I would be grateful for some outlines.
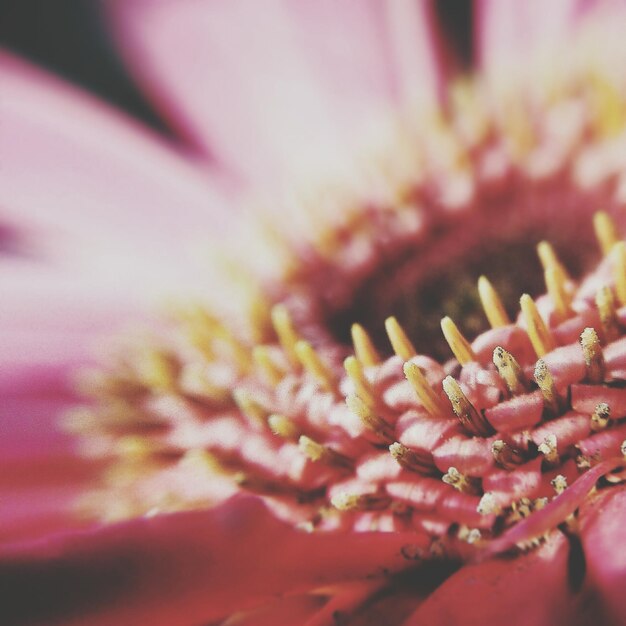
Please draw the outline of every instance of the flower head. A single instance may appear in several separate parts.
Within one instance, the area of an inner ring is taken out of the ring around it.
[[[618,549],[623,492],[626,398],[623,382],[626,276],[623,151],[626,87],[618,68],[626,48],[614,37],[602,46],[597,29],[607,24],[602,8],[581,19],[576,3],[559,3],[548,29],[526,14],[533,44],[500,56],[499,37],[509,21],[492,2],[482,5],[484,75],[446,86],[443,97],[413,80],[402,81],[405,108],[393,110],[382,145],[332,182],[287,198],[247,243],[244,257],[222,271],[222,286],[173,308],[165,324],[114,352],[105,363],[81,375],[86,402],[65,415],[64,424],[80,437],[82,457],[98,459],[106,468],[80,499],[83,515],[108,522],[127,520],[86,537],[52,541],[50,554],[33,549],[7,554],[5,569],[9,582],[26,575],[38,593],[82,581],[82,597],[94,621],[156,619],[171,623],[259,623],[353,624],[482,623],[511,617],[534,623],[618,621],[625,611],[618,590],[625,571]],[[410,78],[417,49],[409,46],[421,29],[437,40],[408,2],[389,5],[395,69]],[[163,38],[197,13],[162,3],[136,2],[124,26],[135,29],[145,10]],[[199,115],[194,97],[175,117],[205,136],[206,123],[219,147],[224,136]],[[169,61],[160,46],[148,78],[158,91]],[[575,43],[572,55],[547,64],[558,49],[554,34],[566,33]],[[269,166],[258,170],[250,153],[239,174],[277,181]],[[56,600],[46,604],[53,620],[72,619],[72,603]],[[218,10],[207,24],[219,31],[219,51],[235,42],[221,32]],[[144,53],[162,41],[132,39]],[[13,603],[16,617],[25,621],[28,610]],[[162,567],[175,577],[175,589],[168,588]],[[286,35],[279,19],[274,33],[280,43]],[[297,101],[309,92],[301,85],[292,95]]]

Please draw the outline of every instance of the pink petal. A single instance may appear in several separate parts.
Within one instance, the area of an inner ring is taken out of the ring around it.
[[[510,432],[528,428],[537,424],[541,421],[544,404],[543,398],[540,391],[535,392],[511,398],[510,400],[504,401],[493,407],[485,410],[485,416],[494,429],[499,432]]]
[[[0,80],[7,97],[0,99],[0,118],[4,121],[0,138],[0,222],[14,225],[25,241],[26,253],[49,262],[53,259],[78,275],[88,276],[92,282],[111,287],[125,285],[163,291],[163,285],[175,284],[184,277],[190,283],[191,252],[217,232],[223,233],[229,222],[225,204],[209,182],[209,175],[191,166],[175,149],[142,127],[80,91],[6,53],[0,53]],[[199,280],[199,272],[192,278]]]
[[[626,580],[626,553],[623,548],[626,539],[624,521],[626,513],[626,493],[622,486],[608,489],[581,511],[581,536],[586,558],[587,576],[597,595],[605,608],[606,615],[598,616],[598,620],[604,618],[602,623],[621,624],[626,620],[626,596],[623,591]]]
[[[546,3],[541,0],[527,0],[521,3],[514,0],[478,0],[476,12],[476,42],[477,56],[481,67],[487,76],[503,79],[512,68],[527,68],[530,62],[539,58],[549,62],[549,52],[561,44],[573,25],[580,4],[579,0],[562,0]]]
[[[0,555],[0,572],[3,614],[11,623],[117,625],[146,624],[176,626],[211,622],[237,611],[249,610],[288,593],[295,593],[342,582],[381,576],[385,570],[399,571],[408,565],[401,553],[403,545],[415,543],[415,533],[323,533],[305,534],[275,519],[256,498],[237,498],[214,510],[140,519],[82,534],[74,534],[43,542],[5,547]]]
[[[567,575],[568,541],[561,535],[554,535],[544,546],[527,554],[510,559],[492,560],[476,565],[464,567],[444,582],[404,624],[404,626],[420,626],[426,624],[430,626],[484,626],[488,624],[531,624],[535,626],[561,624],[578,624],[577,615],[580,608],[577,604],[577,598],[567,588]]]
[[[147,0],[105,2],[123,52],[144,88],[164,114],[193,142],[214,155],[247,180],[264,186],[292,171],[294,159],[305,172],[344,155],[346,146],[370,128],[398,91],[404,89],[403,80],[411,75],[411,91],[418,85],[422,98],[432,100],[434,71],[430,28],[424,21],[425,3],[371,1],[338,3],[327,0],[304,0],[300,2],[228,0],[200,0],[176,3]]]

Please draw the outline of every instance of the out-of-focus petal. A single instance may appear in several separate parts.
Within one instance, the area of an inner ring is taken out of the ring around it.
[[[329,165],[328,159],[340,159],[354,138],[371,129],[381,109],[405,90],[431,101],[435,76],[430,24],[423,21],[426,3],[401,0],[397,2],[308,0],[298,1],[272,0],[177,0],[126,0],[102,3],[111,16],[122,49],[143,87],[164,113],[188,137],[250,182],[265,187],[297,166],[299,171]]]
[[[569,547],[568,542],[563,535],[554,534],[546,544],[528,554],[510,559],[496,559],[464,567],[442,584],[406,622],[403,626],[414,626],[426,624],[430,626],[483,626],[487,624],[508,623],[542,625],[588,623],[583,620],[578,621],[581,615],[580,597],[571,592],[568,586],[567,570]]]
[[[527,0],[521,3],[514,0],[477,0],[476,15],[476,41],[477,57],[485,76],[498,81],[506,80],[507,74],[513,70],[516,82],[520,77],[519,73],[525,68],[530,72],[537,68],[531,61],[540,61],[549,64],[551,51],[562,44],[583,4],[582,0],[555,0],[546,3],[539,0]],[[509,80],[513,76],[509,73]]]
[[[623,591],[626,580],[626,553],[623,548],[626,537],[624,522],[626,514],[626,490],[622,488],[613,488],[608,490],[581,510],[581,536],[586,558],[587,574],[589,583],[602,602],[606,616],[599,616],[596,623],[623,624],[626,619],[626,596]]]
[[[407,562],[401,555],[402,546],[415,543],[416,533],[303,533],[274,518],[256,498],[237,498],[213,510],[140,519],[82,534],[74,534],[38,543],[7,546],[0,552],[0,600],[4,616],[14,624],[115,624],[119,626],[142,623],[172,626],[204,623],[269,602],[284,594],[319,588],[346,581],[386,575],[406,567]]]
[[[84,93],[4,52],[0,54],[0,81],[3,86],[0,108],[2,131],[0,135],[0,223],[16,229],[25,255],[31,255],[45,262],[57,262],[99,284],[134,284],[137,291],[176,283],[193,265],[185,262],[197,248],[217,233],[223,234],[230,222],[228,207],[210,182],[208,173],[197,170],[169,145],[135,123]]]

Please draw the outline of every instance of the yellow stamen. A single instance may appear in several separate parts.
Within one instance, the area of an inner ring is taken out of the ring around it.
[[[626,305],[626,242],[620,241],[614,245],[611,251],[611,257],[612,255],[616,295],[621,306]]]
[[[559,400],[553,380],[552,376],[545,362],[541,359],[539,359],[536,364],[534,372],[534,377],[537,384],[543,395],[545,406],[554,413],[559,413]]]
[[[615,243],[619,241],[616,224],[610,215],[604,211],[597,211],[593,217],[593,223],[595,234],[603,254],[608,255],[612,249]]]
[[[267,422],[270,429],[274,434],[285,439],[295,440],[299,438],[300,433],[297,427],[293,421],[283,415],[277,414],[273,414],[267,417]]]
[[[417,472],[421,474],[431,474],[434,468],[431,462],[427,459],[422,458],[421,455],[407,447],[399,442],[395,442],[389,446],[390,453],[397,462],[400,465],[406,469]]]
[[[389,445],[395,441],[394,430],[386,421],[378,416],[362,399],[352,393],[346,398],[346,402],[350,410],[357,416],[358,416],[365,426]]]
[[[299,361],[309,374],[327,391],[334,391],[336,388],[336,381],[332,372],[328,366],[324,364],[320,357],[308,341],[299,340],[295,346],[295,351]]]
[[[595,408],[594,412],[591,417],[591,421],[590,425],[592,431],[596,432],[602,430],[607,427],[609,422],[610,416],[610,406],[606,403],[599,403]]]
[[[340,511],[361,510],[359,511],[376,510],[382,510],[387,508],[391,503],[391,497],[384,493],[374,494],[358,494],[341,493],[331,497],[331,504]]]
[[[604,286],[598,290],[595,299],[601,322],[605,342],[610,342],[614,340],[618,337],[620,332],[617,318],[613,293],[610,287]]]
[[[214,334],[215,338],[219,340],[225,344],[231,353],[240,372],[247,373],[250,369],[250,351],[232,332],[232,331],[222,324],[215,327]]]
[[[564,276],[561,270],[557,266],[552,266],[545,270],[544,274],[547,291],[554,305],[556,315],[561,322],[572,315],[571,302],[571,296],[566,287],[564,280]]]
[[[265,425],[268,412],[259,402],[255,400],[251,393],[248,389],[240,388],[235,388],[232,393],[233,398],[239,409],[250,421],[259,425]]]
[[[351,333],[356,357],[365,368],[380,363],[381,359],[373,343],[366,330],[359,324],[354,323],[351,328]]]
[[[447,471],[442,477],[442,481],[447,484],[464,493],[469,493],[476,494],[478,485],[475,480],[461,473],[454,467],[449,467]]]
[[[492,284],[485,276],[481,276],[478,281],[478,290],[480,299],[487,318],[492,328],[502,327],[510,324],[510,320],[499,296]]]
[[[299,447],[303,454],[313,461],[320,462],[331,466],[335,466],[350,470],[354,468],[354,463],[351,459],[327,446],[321,444],[306,436],[302,435],[299,439]]]
[[[464,365],[476,360],[476,356],[467,340],[461,333],[450,317],[444,317],[441,321],[441,326],[444,336],[459,364]]]
[[[252,356],[258,368],[268,383],[273,386],[279,383],[284,376],[283,370],[278,366],[272,358],[269,347],[261,345],[253,348]]]
[[[207,372],[205,364],[193,362],[184,366],[180,374],[179,383],[181,391],[192,396],[201,397],[218,404],[224,403],[231,395],[229,388],[215,383]]]
[[[365,376],[362,364],[355,356],[348,356],[344,362],[344,367],[348,376],[353,383],[356,393],[368,406],[373,407],[375,406],[375,397],[373,393],[371,385]]]
[[[538,357],[542,357],[556,347],[554,340],[546,325],[540,316],[535,303],[531,297],[527,294],[523,294],[520,300],[521,310],[526,323],[528,336]]]
[[[425,409],[433,416],[444,416],[448,414],[448,411],[436,392],[431,386],[421,369],[414,363],[409,361],[404,364],[404,373],[406,377],[411,384]]]
[[[300,339],[295,329],[289,312],[285,305],[277,304],[272,308],[271,317],[273,326],[280,343],[291,365],[299,369],[300,365],[295,348],[296,344]]]
[[[498,345],[494,350],[493,355],[493,362],[497,369],[500,376],[505,383],[509,391],[513,395],[523,394],[526,390],[526,383],[523,371],[516,359],[510,353]]]
[[[586,366],[588,382],[595,383],[599,383],[603,382],[605,373],[605,365],[603,353],[597,333],[593,328],[587,327],[582,332],[580,336],[580,341]]]
[[[176,385],[179,367],[172,356],[161,350],[155,349],[146,349],[135,362],[135,366],[137,374],[142,383],[151,388],[161,391],[170,391],[174,389]]]
[[[546,241],[542,241],[537,246],[537,252],[544,272],[551,268],[555,268],[562,273],[562,281],[566,282],[570,279],[569,275],[564,266],[559,259],[552,245]]]
[[[496,440],[492,443],[491,450],[494,458],[497,464],[505,469],[513,469],[514,467],[523,463],[525,459],[520,453],[504,441],[502,440]]]
[[[456,380],[452,376],[447,376],[443,381],[443,387],[444,391],[448,397],[454,412],[463,426],[473,434],[486,436],[492,432],[491,427],[484,417],[475,408],[463,392]]]
[[[407,361],[417,354],[415,348],[398,322],[395,317],[390,317],[385,320],[385,328],[395,354],[405,361]]]

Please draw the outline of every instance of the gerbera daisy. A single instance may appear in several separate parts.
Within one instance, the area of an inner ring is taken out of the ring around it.
[[[73,247],[67,265],[87,263],[89,284],[101,258],[107,259],[96,294],[126,304],[136,284],[173,282],[192,295],[173,304],[164,321],[102,350],[97,368],[80,368],[81,403],[63,395],[64,425],[79,437],[79,456],[89,469],[74,516],[90,529],[4,547],[1,573],[8,617],[15,623],[314,624],[475,624],[507,619],[527,623],[619,623],[625,613],[620,588],[626,569],[620,545],[626,427],[624,344],[626,281],[624,133],[626,128],[626,88],[621,69],[626,50],[618,32],[622,9],[615,4],[560,2],[550,6],[479,2],[476,19],[481,74],[443,81],[442,40],[428,3],[260,5],[145,1],[111,3],[112,20],[145,88],[186,137],[215,155],[230,176],[221,176],[223,194],[245,181],[277,199],[254,220],[234,227],[238,249],[211,267],[211,278],[161,252],[189,248],[209,197],[199,157],[175,155],[98,112],[71,104],[73,97],[6,56],[3,71],[21,99],[1,106],[16,119],[6,176],[9,210],[28,210],[23,228],[48,226],[44,241],[52,254],[68,248],[55,234],[56,218],[38,210],[43,199],[67,202],[67,190],[100,206],[108,232],[94,228],[95,213],[79,231],[81,211],[68,216],[65,233],[95,233],[87,248]],[[179,207],[163,226],[137,213],[145,243],[124,240],[126,213],[114,224],[111,208],[120,199]],[[48,140],[59,131],[55,107],[64,111],[62,132],[81,145],[51,163]],[[46,163],[47,178],[34,188],[19,183],[25,164]],[[36,378],[28,367],[21,397],[19,413],[32,415]],[[127,275],[110,289],[111,256],[97,254],[116,239],[115,260]],[[106,154],[107,176],[89,166],[83,151]],[[27,250],[32,238],[7,230],[11,248]],[[330,61],[334,72],[320,73],[328,90],[308,78]],[[73,277],[72,293],[93,293]],[[34,94],[46,96],[46,108],[31,105]],[[57,525],[68,529],[67,515],[55,511]],[[302,172],[315,173],[315,183],[302,183]],[[129,165],[138,177],[124,185]],[[22,466],[32,468],[32,444]],[[83,127],[108,126],[83,136]]]

